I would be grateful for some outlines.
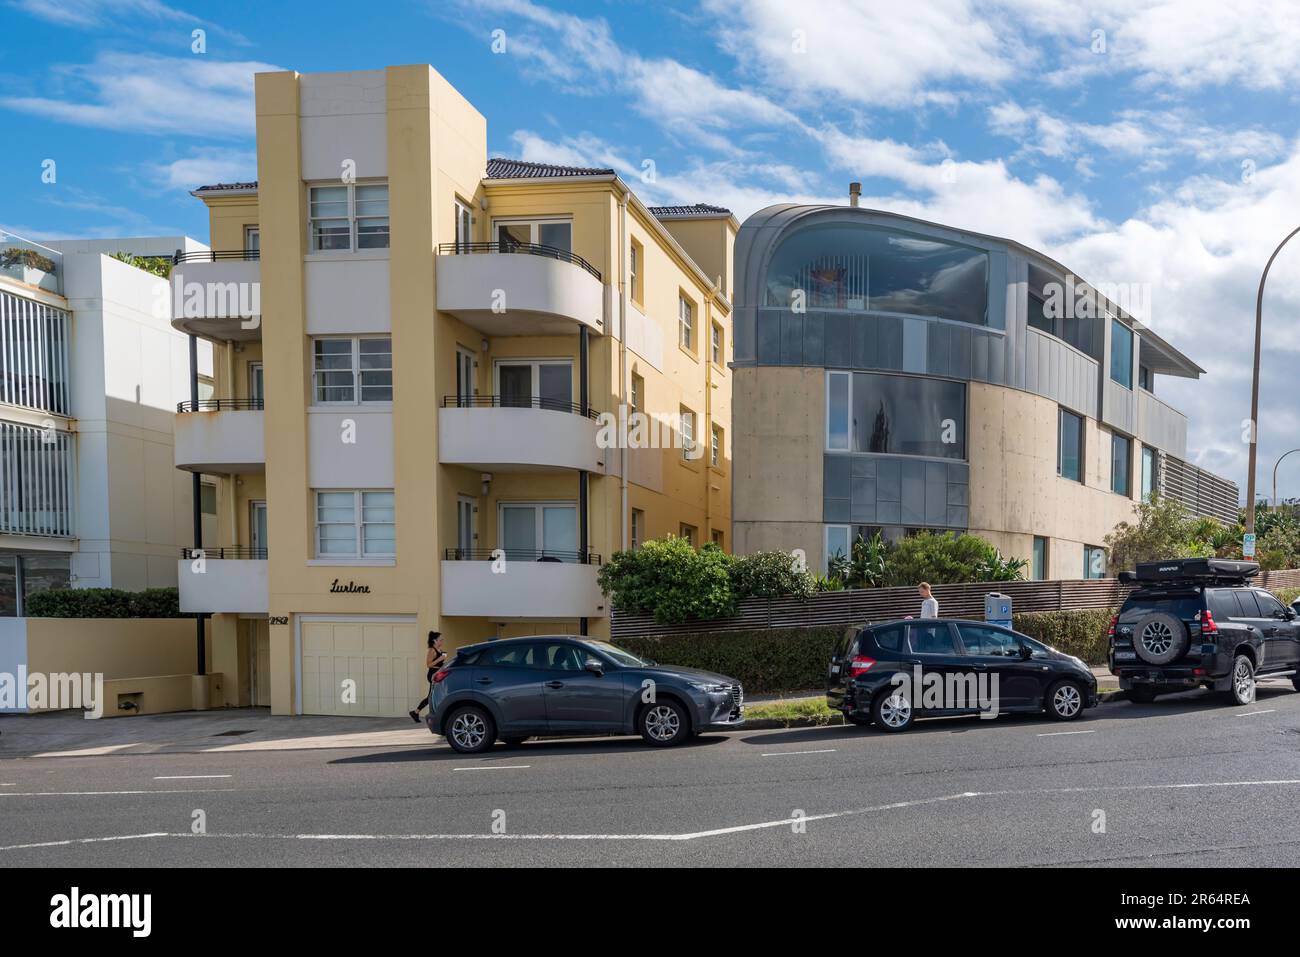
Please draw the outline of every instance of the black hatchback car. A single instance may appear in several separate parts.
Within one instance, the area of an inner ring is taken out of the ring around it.
[[[1241,706],[1254,700],[1257,678],[1288,676],[1300,691],[1300,621],[1295,610],[1287,607],[1267,591],[1252,584],[1260,569],[1256,563],[1221,559],[1180,559],[1138,564],[1135,571],[1120,573],[1120,582],[1135,585],[1111,625],[1110,669],[1120,679],[1120,687],[1140,702],[1151,702],[1157,695],[1203,687],[1226,693],[1228,700]]]
[[[732,729],[743,726],[743,688],[735,679],[692,668],[656,664],[607,642],[572,636],[542,636],[499,640],[464,647],[433,678],[427,726],[462,754],[486,751],[498,738],[514,746],[533,736],[562,736],[640,734],[650,745],[670,747],[704,731]]]
[[[896,732],[910,727],[915,717],[982,713],[1043,712],[1058,720],[1072,720],[1097,703],[1097,681],[1084,661],[1060,652],[1018,632],[985,622],[951,619],[914,619],[847,628],[837,646],[828,668],[827,696],[830,707],[841,711],[853,724],[874,724],[883,731]]]

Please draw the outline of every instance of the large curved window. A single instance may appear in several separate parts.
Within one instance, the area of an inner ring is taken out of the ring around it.
[[[827,375],[827,450],[911,455],[959,459],[965,459],[966,387],[963,383],[940,379],[872,373],[829,371]]]
[[[765,299],[766,306],[790,308],[800,304],[807,310],[856,310],[933,317],[983,325],[987,323],[988,254],[981,250],[889,229],[849,225],[812,226],[791,234],[778,248],[767,271]]]

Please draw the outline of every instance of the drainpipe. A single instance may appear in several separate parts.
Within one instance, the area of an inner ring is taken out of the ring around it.
[[[589,475],[586,469],[580,469],[578,474],[579,482],[579,537],[580,561],[584,564],[589,564]],[[583,417],[587,416],[589,408],[589,350],[590,342],[588,329],[584,324],[579,331],[580,387],[580,410]],[[588,635],[588,619],[584,616],[580,621],[579,634]]]
[[[618,397],[620,414],[626,409],[628,382],[627,357],[626,347],[628,312],[627,305],[629,292],[626,279],[630,255],[627,225],[627,192],[619,200],[619,239],[620,261],[618,282],[619,286],[619,377]],[[625,434],[620,441],[620,550],[627,550],[629,546],[630,524],[629,493],[629,453]]]
[[[704,532],[701,536],[701,546],[705,540],[704,535],[709,535],[707,540],[712,541],[711,506],[711,456],[713,425],[712,417],[713,393],[712,333],[714,300],[720,288],[720,280],[710,291],[706,302],[705,323],[703,331],[708,337],[705,352],[706,385],[705,398],[705,419],[708,429],[708,434],[696,438],[704,443],[703,448],[704,503],[705,523]]]
[[[192,474],[192,492],[193,532],[194,546],[197,550],[203,546],[202,525],[202,491],[201,474],[197,471]],[[193,413],[197,413],[199,400],[198,383],[198,361],[197,336],[189,335],[190,395]],[[199,613],[196,617],[196,627],[197,675],[206,674],[205,615]]]

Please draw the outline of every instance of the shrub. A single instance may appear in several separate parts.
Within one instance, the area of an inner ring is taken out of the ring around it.
[[[1109,623],[1116,611],[1100,609],[1085,609],[1066,611],[1025,613],[1013,615],[1013,628],[1058,650],[1080,658],[1090,665],[1102,665],[1107,663]]]
[[[926,531],[902,539],[890,549],[887,561],[889,582],[895,585],[914,585],[922,581],[937,584],[1018,580],[1027,563],[1021,559],[1005,559],[994,546],[978,536],[969,534],[935,533]]]
[[[1207,536],[1213,532],[1213,527],[1204,521],[1191,518],[1183,505],[1175,499],[1153,495],[1149,500],[1136,504],[1134,520],[1121,522],[1104,540],[1108,550],[1110,568],[1115,572],[1134,569],[1138,562],[1195,557],[1211,557],[1217,550]]]
[[[1281,588],[1272,590],[1273,594],[1285,605],[1290,606],[1291,603],[1300,597],[1300,588]]]
[[[173,618],[184,617],[179,608],[177,588],[155,588],[137,592],[106,588],[75,589],[67,588],[56,588],[37,592],[25,598],[26,612],[30,617],[51,618]]]
[[[824,688],[827,666],[836,641],[843,635],[846,625],[801,629],[783,629],[621,638],[616,643],[632,652],[665,664],[699,668],[736,678],[742,683],[747,694],[780,693]]]
[[[169,278],[172,267],[172,258],[164,256],[138,256],[128,252],[120,251],[114,254],[112,258],[150,273],[164,279]]]
[[[57,268],[55,261],[33,249],[21,247],[9,247],[0,252],[0,266],[9,267],[16,265],[22,265],[48,273],[54,272]]]
[[[796,560],[791,554],[781,551],[767,551],[736,558],[732,562],[729,569],[732,590],[737,600],[751,597],[776,598],[790,596],[808,599],[817,589],[816,579],[807,570],[797,567]]]
[[[734,595],[728,573],[732,558],[710,542],[697,550],[684,538],[671,537],[645,542],[639,549],[617,552],[598,572],[598,582],[603,592],[621,611],[653,614],[656,621],[667,624],[684,622],[690,618],[709,619],[734,615],[736,610]]]

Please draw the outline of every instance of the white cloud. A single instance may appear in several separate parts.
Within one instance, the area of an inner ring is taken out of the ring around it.
[[[210,137],[247,136],[254,131],[253,74],[280,69],[274,65],[255,61],[218,61],[206,56],[175,57],[111,52],[99,55],[93,63],[53,68],[51,83],[59,96],[0,96],[0,106],[62,122],[132,132]]]
[[[257,173],[256,152],[233,149],[209,149],[170,162],[150,164],[148,168],[161,187],[172,190],[193,190],[199,186],[225,182],[244,182],[256,179]]]

